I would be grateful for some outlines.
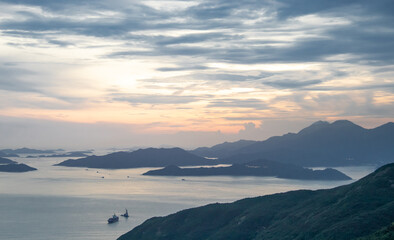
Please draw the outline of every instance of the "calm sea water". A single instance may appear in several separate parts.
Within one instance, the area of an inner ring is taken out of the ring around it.
[[[149,218],[155,216],[163,216],[183,209],[215,202],[230,202],[243,198],[301,189],[314,189],[329,188],[350,183],[366,175],[375,170],[374,166],[337,168],[354,179],[350,181],[305,181],[280,179],[269,177],[164,177],[142,176],[148,169],[109,170],[57,167],[51,165],[66,159],[62,158],[44,158],[38,159],[14,158],[17,162],[22,162],[39,169],[38,171],[23,173],[0,173],[0,239],[15,240],[58,240],[62,239],[83,240],[109,240],[117,238]],[[121,217],[119,222],[114,224],[107,224],[107,219],[114,213],[119,214],[124,212],[126,207],[129,211],[130,218],[126,219]]]

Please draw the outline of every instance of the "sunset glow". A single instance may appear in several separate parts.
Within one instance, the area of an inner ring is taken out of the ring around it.
[[[13,146],[19,140],[13,136],[20,134],[15,126],[16,122],[25,123],[27,129],[41,121],[40,133],[35,132],[37,139],[46,138],[45,124],[49,122],[68,133],[71,124],[83,127],[104,124],[118,130],[102,130],[103,139],[110,131],[119,131],[119,139],[113,135],[115,145],[143,145],[147,142],[138,140],[144,133],[153,136],[188,134],[187,140],[206,134],[211,139],[208,145],[222,141],[246,138],[262,140],[274,134],[296,131],[317,120],[349,119],[369,128],[394,119],[394,98],[393,33],[392,16],[381,9],[370,9],[366,6],[359,6],[345,12],[336,7],[305,11],[289,4],[272,1],[261,1],[245,4],[232,1],[117,1],[33,1],[0,1],[0,118],[3,134],[9,134],[10,141],[3,144]],[[240,130],[245,130],[250,122],[255,129],[255,134],[242,135]],[[183,139],[174,137],[168,144],[179,145]],[[74,149],[87,143],[74,143]],[[270,127],[275,120],[281,125]],[[188,142],[184,147],[191,147],[193,143]],[[367,26],[378,25],[371,30]],[[212,139],[212,134],[220,136]],[[124,137],[126,132],[131,138]]]

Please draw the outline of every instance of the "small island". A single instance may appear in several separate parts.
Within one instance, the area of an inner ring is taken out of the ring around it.
[[[25,172],[34,171],[38,169],[29,166],[25,164],[10,163],[12,164],[8,164],[0,165],[0,172]]]
[[[350,177],[339,171],[331,168],[327,168],[323,170],[314,170],[290,164],[288,164],[266,160],[256,160],[243,164],[236,164],[226,167],[211,167],[189,168],[182,168],[173,165],[165,167],[164,169],[152,170],[145,173],[142,175],[161,176],[259,176],[263,177],[270,176],[280,178],[288,179],[311,180],[351,180]]]

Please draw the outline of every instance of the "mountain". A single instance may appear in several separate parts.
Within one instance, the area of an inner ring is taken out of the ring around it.
[[[221,158],[220,163],[243,163],[262,158],[309,167],[314,166],[338,166],[361,165],[373,164],[382,165],[386,163],[394,162],[394,123],[391,122],[373,129],[366,129],[346,120],[340,120],[330,123],[321,121],[317,122],[295,134],[291,133],[280,136],[272,137],[264,141],[260,141],[250,144],[231,152],[231,156]]]
[[[11,160],[6,158],[0,157],[0,164],[4,164],[17,163]]]
[[[373,173],[351,184],[331,189],[314,191],[308,190],[300,190],[240,200],[233,203],[221,204],[216,203],[201,207],[186,210],[164,217],[155,217],[146,221],[129,232],[118,238],[120,240],[148,239],[153,240],[162,240],[167,239],[178,240],[182,239],[197,240],[211,239],[220,240],[242,239],[247,240],[257,239],[276,240],[299,240],[303,239],[326,240],[332,239],[341,240],[351,240],[370,235],[391,224],[394,220],[394,164],[389,164],[380,168]]]
[[[12,153],[7,153],[0,151],[0,157],[19,157],[19,155]]]
[[[52,154],[56,152],[55,150],[41,150],[26,148],[21,148],[17,149],[4,149],[0,150],[2,152],[8,154]]]
[[[27,165],[23,164],[20,164],[12,163],[10,164],[0,165],[0,172],[25,172],[38,170],[35,168],[33,168]]]
[[[263,176],[271,176],[280,178],[310,180],[350,180],[351,178],[337,170],[329,168],[322,170],[313,170],[294,165],[265,160],[257,160],[242,164],[234,164],[228,167],[217,167],[185,168],[180,168],[176,166],[168,166],[162,169],[154,170],[150,170],[142,175],[165,176]]]
[[[196,155],[204,157],[217,158],[221,158],[228,157],[234,154],[239,150],[254,143],[256,143],[256,141],[248,140],[240,140],[236,142],[225,142],[221,144],[216,145],[210,148],[206,147],[202,147],[189,151],[190,152]]]
[[[103,156],[91,156],[84,158],[74,160],[70,159],[57,164],[57,166],[80,167],[114,169],[130,168],[149,167],[162,167],[170,165],[185,166],[208,165],[218,164],[213,160],[205,159],[205,158],[197,156],[179,148],[162,148],[158,149],[154,148],[148,148],[146,149],[141,149],[131,152],[119,152],[113,153]]]
[[[386,227],[365,237],[358,238],[357,240],[393,240],[394,238],[394,221],[393,223]]]

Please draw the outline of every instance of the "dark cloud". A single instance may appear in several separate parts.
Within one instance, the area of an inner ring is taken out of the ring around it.
[[[5,64],[4,63],[2,67],[0,64],[0,90],[10,91],[17,92],[40,92],[37,87],[37,85],[33,82],[22,79],[27,77],[26,76],[35,74],[34,72],[21,68],[16,67],[13,65]]]
[[[161,45],[171,45],[175,44],[194,43],[199,43],[207,41],[227,41],[236,39],[238,40],[243,38],[242,36],[238,35],[232,35],[220,33],[203,33],[201,34],[188,34],[178,37],[168,37],[162,36],[156,43],[156,44]]]
[[[292,89],[305,87],[307,86],[319,84],[323,82],[322,80],[316,80],[300,81],[292,80],[294,81],[286,80],[280,80],[278,81],[264,81],[263,84],[274,87],[278,88],[287,89]]]
[[[341,54],[354,54],[352,62],[366,62],[370,64],[394,63],[393,22],[394,18],[389,9],[394,9],[394,2],[389,0],[376,1],[336,0],[326,0],[318,1],[310,0],[256,1],[252,0],[242,1],[206,1],[178,12],[160,11],[139,3],[134,3],[126,6],[120,1],[114,1],[111,5],[106,1],[9,1],[2,2],[40,7],[46,11],[53,12],[53,15],[42,15],[25,10],[17,13],[23,17],[0,22],[3,34],[46,39],[48,43],[63,46],[74,44],[60,39],[53,38],[53,34],[73,34],[125,40],[125,50],[116,51],[106,56],[111,57],[154,56],[196,56],[215,61],[222,61],[248,64],[253,63],[284,62],[327,61],[325,58]],[[351,21],[350,25],[325,26],[312,28],[299,26],[287,27],[295,17],[303,16],[309,14],[320,14],[325,17],[340,17]],[[284,37],[294,31],[306,34],[310,31],[318,29],[322,32],[319,37],[307,37],[282,45],[272,44],[269,33],[281,33]],[[152,30],[160,32],[164,30],[210,30],[210,33],[186,34],[175,37],[168,36],[132,35],[141,30]],[[138,42],[146,47],[144,51],[127,50],[128,41]],[[266,35],[266,39],[250,39],[241,33],[245,32],[259,32]],[[267,20],[259,20],[250,24],[244,24],[248,20],[256,20],[262,13]],[[74,15],[79,17],[90,14],[97,17],[80,19],[71,17]],[[112,11],[113,15],[106,16],[102,11]],[[57,14],[63,11],[67,12],[69,17]],[[198,44],[194,46],[187,46],[187,44]],[[185,21],[177,21],[180,17]]]
[[[283,18],[295,17],[304,15],[322,13],[341,12],[339,13],[355,11],[362,9],[363,10],[381,15],[385,15],[392,16],[392,11],[389,10],[394,8],[394,2],[390,0],[371,1],[367,0],[322,0],[318,1],[310,0],[283,0],[279,2],[283,4],[278,9],[279,16]]]

